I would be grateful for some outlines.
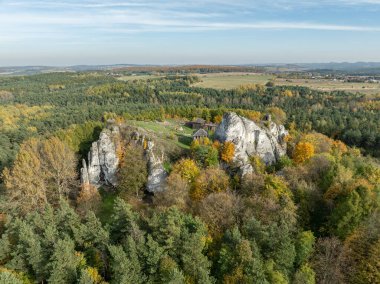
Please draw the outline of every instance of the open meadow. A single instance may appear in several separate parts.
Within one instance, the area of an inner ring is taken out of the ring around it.
[[[245,73],[237,72],[235,73],[213,73],[198,75],[201,78],[202,82],[194,84],[194,86],[219,89],[232,89],[242,85],[251,83],[256,84],[266,84],[268,81],[273,80],[275,84],[281,86],[285,85],[292,86],[303,86],[322,91],[338,91],[336,90],[346,91],[354,93],[359,92],[369,94],[375,94],[380,93],[380,83],[356,83],[337,81],[326,79],[290,79],[278,78],[274,75],[270,74],[254,73]]]

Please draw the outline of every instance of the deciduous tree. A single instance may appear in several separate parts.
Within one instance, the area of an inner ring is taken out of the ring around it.
[[[314,154],[314,147],[311,143],[305,142],[299,142],[296,146],[293,153],[293,157],[294,161],[298,164],[300,164],[304,162],[309,160]]]
[[[226,141],[221,147],[220,152],[221,158],[224,162],[229,163],[231,163],[233,160],[235,152],[235,146],[232,142]]]

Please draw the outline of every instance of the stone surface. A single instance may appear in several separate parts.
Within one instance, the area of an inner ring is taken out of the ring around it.
[[[101,133],[98,141],[93,142],[89,153],[88,154],[88,166],[84,160],[83,165],[81,172],[81,179],[83,184],[88,181],[88,183],[95,186],[108,185],[117,186],[117,178],[116,176],[118,168],[119,162],[116,151],[116,145],[113,139],[119,135],[118,128],[114,127],[112,130],[108,129],[104,129]]]
[[[84,187],[91,185],[98,187],[102,185],[108,185],[117,186],[117,175],[119,164],[119,160],[116,152],[117,146],[114,141],[120,141],[120,128],[113,126],[111,130],[107,128],[102,131],[98,141],[92,143],[91,149],[88,154],[88,163],[84,159],[82,162],[81,177],[81,182]],[[149,141],[147,138],[136,131],[133,131],[130,136],[132,141],[142,147],[146,146],[145,153],[148,169],[148,178],[146,187],[147,191],[154,193],[165,190],[167,174],[163,166],[164,158],[163,154],[160,156],[155,153],[153,141]]]
[[[167,174],[163,166],[164,157],[163,153],[160,157],[153,152],[154,144],[152,141],[148,141],[147,144],[146,154],[148,165],[148,178],[146,187],[147,191],[154,193],[157,192],[161,192],[165,190]]]
[[[224,114],[222,121],[215,131],[215,138],[221,142],[231,141],[235,146],[234,164],[239,167],[243,175],[253,172],[253,170],[249,160],[251,156],[257,155],[268,165],[275,163],[280,157],[286,154],[286,143],[284,142],[284,138],[288,133],[283,125],[275,125],[275,123],[269,121],[267,127],[257,125],[254,121],[248,119],[240,116],[232,112]]]
[[[85,159],[82,160],[81,177],[81,184],[86,187],[88,187],[90,184],[88,173],[87,164],[85,160]]]

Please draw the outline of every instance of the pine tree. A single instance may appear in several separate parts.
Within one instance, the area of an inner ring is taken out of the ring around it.
[[[51,257],[49,266],[50,272],[49,282],[54,283],[61,284],[72,283],[78,278],[77,271],[82,259],[80,255],[75,251],[75,245],[73,240],[68,238],[64,239],[58,240],[54,247],[53,253]]]
[[[128,244],[128,252],[124,251],[121,246],[109,246],[109,251],[111,259],[112,283],[145,283],[145,277],[141,273],[141,267],[139,262],[137,253],[135,245],[133,240],[129,237],[127,242]]]

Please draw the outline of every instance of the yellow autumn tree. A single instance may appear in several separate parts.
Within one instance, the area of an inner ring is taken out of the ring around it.
[[[221,115],[216,115],[218,116],[215,116],[213,120],[214,122],[214,123],[218,124],[221,123],[221,122],[223,118]]]
[[[221,151],[220,155],[222,160],[227,163],[231,163],[233,160],[233,159],[235,152],[235,146],[232,142],[228,141],[224,143],[221,148]]]
[[[190,149],[192,150],[196,149],[200,146],[200,142],[199,139],[194,139],[191,144]]]
[[[38,156],[38,142],[36,139],[32,139],[23,144],[22,144],[12,169],[5,168],[3,172],[4,185],[6,190],[5,192],[8,200],[8,204],[17,204],[18,210],[23,214],[38,208],[44,207],[48,202],[47,186],[43,175],[41,162]]]
[[[293,97],[293,95],[292,91],[287,89],[288,90],[284,90],[282,93],[283,96],[288,97]]]
[[[327,153],[331,152],[332,147],[334,141],[330,138],[320,133],[309,133],[307,134],[302,136],[300,140],[300,142],[306,142],[312,144],[314,148],[314,152],[317,154],[322,153]]]
[[[76,169],[77,161],[74,152],[64,143],[54,136],[52,138],[44,140],[31,139],[22,144],[13,166],[11,169],[4,169],[3,176],[6,196],[9,204],[13,209],[17,207],[18,212],[25,213],[44,207],[47,203],[56,204],[63,196],[68,196],[72,189],[76,186],[75,181],[77,176]]]
[[[226,191],[229,185],[229,178],[227,174],[222,170],[218,168],[209,168],[205,170],[196,178],[194,187],[192,188],[190,193],[190,197],[195,200],[200,200],[212,193],[221,192]]]
[[[271,114],[272,118],[273,121],[278,124],[283,124],[285,123],[287,118],[286,114],[281,108],[275,107],[270,107],[266,109],[269,114]]]
[[[218,150],[218,152],[221,146],[221,143],[217,140],[216,140],[212,143],[212,147]]]
[[[189,182],[193,182],[195,178],[199,175],[200,171],[194,160],[190,159],[180,159],[173,167],[173,173],[176,173]]]
[[[293,160],[298,164],[300,164],[308,160],[312,157],[314,156],[314,152],[315,152],[313,144],[312,144],[308,142],[299,142],[296,146],[293,153]]]

